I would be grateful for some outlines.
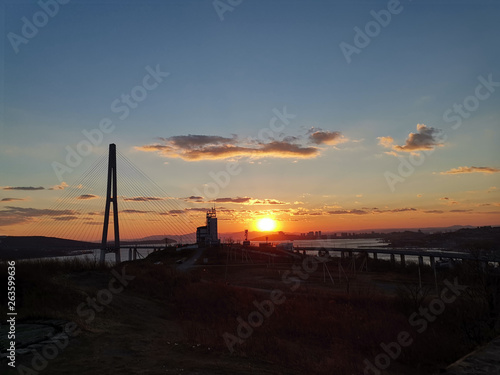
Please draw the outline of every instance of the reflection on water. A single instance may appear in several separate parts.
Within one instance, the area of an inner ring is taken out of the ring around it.
[[[75,259],[84,259],[94,261],[100,261],[100,249],[93,249],[88,253],[76,255],[71,255],[54,257],[36,258],[32,258],[33,260],[48,259],[58,259],[62,260]],[[152,248],[142,249],[137,249],[137,259],[141,259],[145,257],[154,251],[154,245],[150,245]],[[122,261],[129,261],[129,248],[121,248],[120,255]],[[108,263],[113,264],[115,263],[115,253],[107,253],[104,260]],[[157,247],[162,249],[166,246],[163,244],[158,244]]]

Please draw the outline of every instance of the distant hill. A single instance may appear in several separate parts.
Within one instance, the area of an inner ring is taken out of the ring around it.
[[[99,244],[95,243],[71,240],[52,237],[36,236],[8,236],[0,238],[0,259],[17,259],[37,257],[58,256],[63,256],[68,254],[77,250],[87,250],[99,248]]]
[[[430,234],[423,231],[415,231],[395,232],[383,235],[388,241],[395,247],[406,246],[429,247],[435,247],[459,249],[478,249],[495,250],[500,249],[500,227],[483,226],[485,227],[464,228],[454,231],[436,231]]]

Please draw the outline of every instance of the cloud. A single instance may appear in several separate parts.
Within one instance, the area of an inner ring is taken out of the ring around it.
[[[460,166],[462,167],[455,168],[444,172],[440,172],[441,175],[452,174],[456,174],[477,173],[484,173],[489,174],[496,173],[500,172],[500,169],[491,167],[476,167],[474,166],[470,167],[464,166]]]
[[[131,209],[125,209],[127,210],[122,210],[121,213],[136,214],[141,214],[150,213],[154,211],[146,211]]]
[[[209,202],[218,203],[237,203],[241,204],[250,202],[251,198],[249,197],[239,197],[235,198],[218,198],[211,201]]]
[[[388,212],[395,213],[402,212],[417,211],[417,209],[413,208],[400,208],[398,209],[394,209],[383,211],[379,211],[382,212]]]
[[[212,160],[247,157],[256,158],[270,157],[279,158],[312,158],[318,156],[321,151],[315,147],[308,147],[295,143],[295,138],[288,140],[253,143],[251,144],[240,141],[235,137],[230,138],[217,136],[197,135],[188,135],[186,136],[176,136],[168,138],[159,138],[165,144],[160,144],[140,146],[134,148],[138,150],[148,152],[157,152],[162,156],[172,158],[180,158],[187,161]]]
[[[381,210],[377,208],[362,207],[361,209],[342,209],[326,211],[327,210],[315,210],[311,211],[307,209],[301,208],[292,211],[292,215],[296,215],[298,216],[303,215],[316,216],[328,214],[331,215],[359,215],[376,214],[395,213],[410,212],[414,212],[419,211],[415,208],[397,208],[393,209]]]
[[[79,200],[86,200],[99,198],[100,197],[95,195],[89,194],[83,194],[85,195],[80,195],[80,196],[76,198]]]
[[[30,187],[12,187],[8,186],[1,189],[6,190],[13,190],[28,191],[45,190],[45,188],[40,186],[38,187],[28,186]]]
[[[317,145],[325,144],[328,145],[335,145],[341,143],[347,142],[347,140],[340,132],[336,131],[324,131],[320,130],[316,131],[309,135],[309,140],[313,143]]]
[[[348,214],[361,215],[368,214],[369,212],[362,210],[356,209],[352,209],[354,210],[344,210],[328,211],[328,214],[335,215],[341,215]]]
[[[256,200],[251,203],[251,204],[258,205],[285,205],[290,203],[286,202],[285,202],[273,199],[266,199],[262,200]]]
[[[63,181],[60,185],[56,185],[48,189],[49,190],[63,190],[67,187],[70,186],[65,182]]]
[[[385,154],[390,155],[392,156],[396,156],[397,158],[398,154],[394,151],[387,151],[385,152],[383,153]]]
[[[442,131],[422,124],[417,124],[417,133],[410,133],[405,143],[405,145],[401,146],[395,146],[394,149],[407,152],[411,151],[424,150],[430,150],[437,146],[443,145],[444,144],[439,142],[438,138]]]
[[[441,214],[445,212],[441,210],[426,210],[428,211],[423,211],[424,213],[433,214]]]
[[[448,205],[452,205],[459,204],[459,202],[449,198],[450,197],[442,197],[438,199],[445,202],[444,203]]]
[[[203,212],[206,212],[211,210],[211,208],[186,208],[185,211]]]
[[[13,206],[8,206],[4,208],[6,209],[0,211],[0,226],[5,226],[23,223],[27,223],[32,221],[36,218],[41,217],[52,217],[53,219],[57,217],[68,217],[77,216],[79,213],[73,210],[60,210],[46,209],[24,208]]]
[[[393,146],[394,141],[393,137],[387,136],[383,137],[377,137],[377,138],[379,141],[379,145],[381,145],[386,148],[392,148]]]
[[[127,197],[129,198],[124,197],[123,200],[125,201],[142,202],[155,201],[159,201],[164,200],[164,198],[156,197]]]
[[[444,144],[438,139],[442,132],[441,130],[421,124],[417,124],[417,133],[410,133],[404,145],[394,145],[394,140],[391,136],[378,137],[379,145],[397,151],[411,152],[425,150],[431,150],[438,146],[442,146]],[[391,155],[395,154],[392,152],[385,152]]]
[[[171,210],[167,212],[159,213],[162,215],[171,215],[175,216],[180,214],[184,214],[186,212],[183,210],[175,209],[177,210]]]
[[[19,198],[4,198],[0,201],[3,202],[21,201],[25,201],[27,199]]]
[[[218,136],[198,135],[192,135],[191,134],[187,135],[174,136],[167,138],[159,138],[166,143],[170,143],[174,146],[185,149],[189,149],[198,147],[202,147],[207,145],[222,144],[233,144],[237,141],[235,137],[230,138]]]
[[[226,197],[228,198],[219,198],[209,201],[209,203],[231,203],[249,205],[285,205],[290,203],[285,202],[274,199],[259,199],[248,197],[242,197],[232,198]]]
[[[204,203],[204,198],[201,196],[192,196],[184,198],[185,201],[190,201],[196,203]]]

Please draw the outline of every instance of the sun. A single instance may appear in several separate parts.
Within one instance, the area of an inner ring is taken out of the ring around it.
[[[270,218],[262,218],[258,220],[257,221],[256,225],[258,230],[261,231],[265,232],[268,231],[272,231],[276,228],[277,224],[278,223],[274,220]]]

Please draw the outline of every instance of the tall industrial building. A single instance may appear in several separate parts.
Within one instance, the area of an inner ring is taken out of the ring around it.
[[[196,241],[198,245],[206,246],[219,245],[220,242],[218,238],[217,221],[216,213],[216,209],[212,208],[211,210],[207,211],[206,216],[206,225],[197,228],[196,235]]]

